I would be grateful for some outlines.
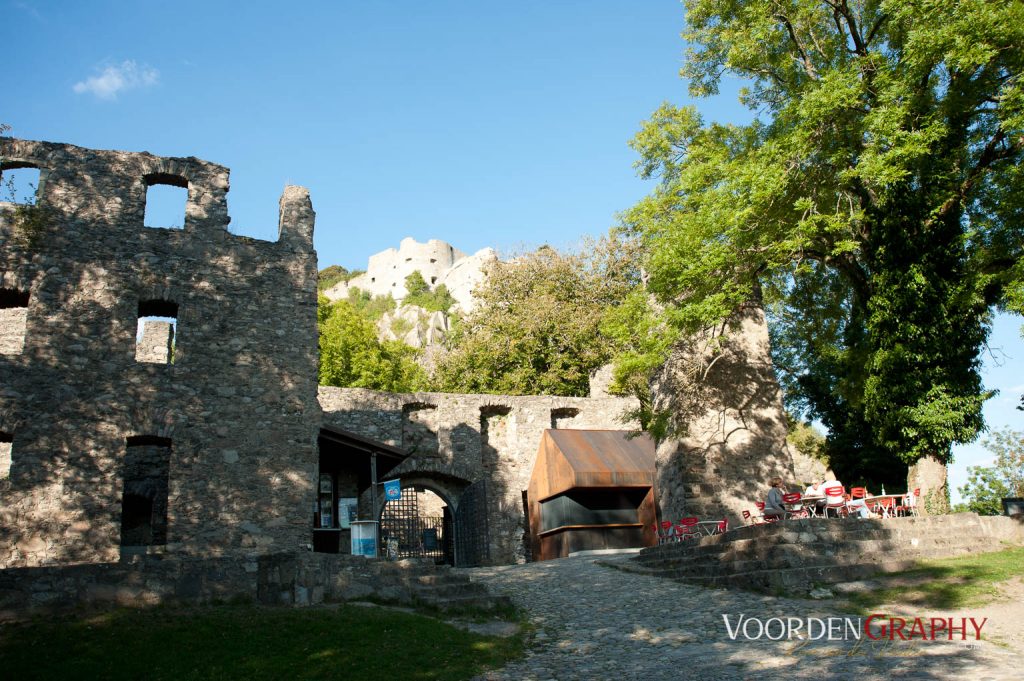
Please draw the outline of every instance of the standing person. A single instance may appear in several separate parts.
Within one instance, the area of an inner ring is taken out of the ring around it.
[[[783,480],[779,477],[775,477],[770,480],[770,489],[765,503],[764,514],[766,521],[769,516],[775,516],[775,519],[780,519],[785,517],[786,510],[784,506],[782,497],[786,492],[781,486]]]

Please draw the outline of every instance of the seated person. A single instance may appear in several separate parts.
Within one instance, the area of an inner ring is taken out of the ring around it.
[[[824,508],[826,503],[824,481],[819,481],[817,482],[813,482],[808,486],[803,494],[803,498],[809,498],[815,500],[814,508],[816,513]]]
[[[766,521],[772,516],[776,519],[780,519],[785,517],[786,510],[783,504],[782,498],[786,491],[781,488],[782,482],[782,478],[776,477],[770,480],[771,487],[765,502],[764,514]]]
[[[819,484],[819,489],[826,494],[825,501],[827,505],[832,506],[841,505],[845,500],[842,495],[828,495],[827,490],[837,487],[841,488],[843,487],[842,483],[834,479],[826,480]]]
[[[857,513],[862,518],[869,518],[873,516],[864,499],[863,498],[846,501],[849,514]],[[871,493],[865,487],[865,496],[871,496]]]

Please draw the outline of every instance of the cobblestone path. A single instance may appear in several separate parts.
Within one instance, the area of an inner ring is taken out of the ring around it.
[[[1024,654],[990,642],[870,641],[865,637],[840,641],[748,640],[740,630],[732,640],[722,615],[728,615],[733,628],[741,614],[765,622],[772,617],[808,619],[846,617],[829,602],[779,598],[740,591],[712,590],[648,576],[628,573],[607,566],[628,559],[627,555],[610,558],[577,557],[523,565],[465,570],[473,580],[487,584],[494,592],[507,594],[526,611],[536,630],[525,659],[479,677],[486,680],[569,680],[754,679],[837,681],[844,679],[989,679],[1015,681],[1024,678]],[[756,638],[759,624],[752,621],[746,632]],[[779,622],[767,626],[773,637],[781,632]]]

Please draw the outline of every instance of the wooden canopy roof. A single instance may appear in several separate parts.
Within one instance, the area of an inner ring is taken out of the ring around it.
[[[650,487],[654,484],[655,462],[655,445],[647,434],[633,435],[632,431],[593,430],[569,430],[549,429],[544,431],[530,483],[530,498],[540,501],[576,488],[621,487]]]

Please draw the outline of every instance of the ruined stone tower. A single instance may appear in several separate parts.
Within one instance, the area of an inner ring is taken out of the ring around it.
[[[30,167],[41,170],[37,197],[42,231],[27,245],[14,205],[0,203],[0,567],[115,560],[125,552],[215,555],[295,550],[308,544],[320,409],[317,402],[316,257],[312,244],[314,215],[306,189],[287,186],[280,201],[280,232],[274,243],[228,233],[228,169],[193,158],[160,158],[149,154],[88,150],[68,145],[1,139],[3,169]],[[188,189],[182,230],[143,226],[148,188],[165,184]]]

